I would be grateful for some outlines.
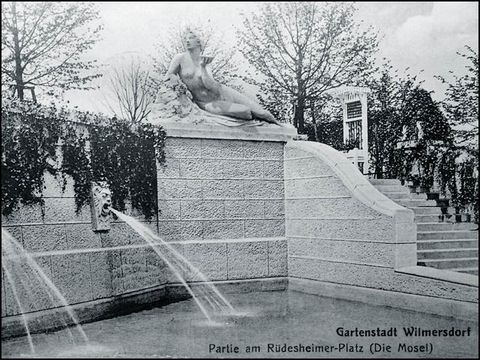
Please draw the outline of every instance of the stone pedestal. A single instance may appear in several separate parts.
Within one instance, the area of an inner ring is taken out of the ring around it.
[[[184,254],[211,280],[232,280],[287,276],[287,249],[285,235],[284,196],[284,144],[296,134],[295,128],[267,124],[260,126],[249,126],[248,122],[241,126],[231,127],[213,124],[198,124],[175,122],[160,123],[166,130],[166,167],[158,165],[158,200],[159,210],[158,233],[164,240],[174,243],[179,243]]]

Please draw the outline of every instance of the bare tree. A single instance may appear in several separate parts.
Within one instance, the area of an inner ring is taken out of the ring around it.
[[[131,60],[129,64],[113,68],[112,74],[109,80],[109,87],[113,94],[115,106],[108,101],[107,104],[112,112],[117,116],[127,120],[133,123],[138,123],[147,118],[151,111],[150,106],[153,102],[155,98],[154,86],[153,86],[149,71],[142,68],[141,62],[137,60]]]
[[[354,18],[355,7],[350,3],[282,2],[270,2],[262,5],[255,13],[244,15],[243,29],[239,31],[239,45],[242,53],[257,72],[251,77],[264,95],[262,102],[271,112],[278,116],[276,109],[282,109],[287,104],[292,104],[294,109],[294,124],[300,133],[304,133],[305,115],[309,107],[315,108],[317,100],[328,90],[344,84],[358,85],[373,67],[373,54],[377,48],[377,37],[370,28],[363,30]]]
[[[2,4],[2,73],[14,84],[19,98],[24,99],[24,89],[33,86],[57,87],[63,89],[86,89],[89,81],[102,75],[88,71],[96,68],[95,61],[86,61],[80,56],[92,47],[99,38],[99,33],[102,27],[94,24],[100,17],[93,3],[62,2],[11,2]]]

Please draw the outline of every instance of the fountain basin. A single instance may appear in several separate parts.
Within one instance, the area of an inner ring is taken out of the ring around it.
[[[34,335],[33,339],[37,346],[37,356],[42,357],[172,357],[178,358],[249,357],[273,358],[310,357],[351,357],[355,358],[372,357],[368,346],[374,341],[393,348],[391,352],[378,352],[376,356],[390,358],[423,356],[443,358],[477,358],[478,330],[474,322],[397,309],[311,295],[289,290],[282,291],[252,292],[237,294],[231,297],[234,307],[252,316],[224,317],[222,326],[208,326],[202,314],[191,299],[126,315],[91,323],[84,325],[85,331],[93,341],[89,346],[77,345],[62,341],[62,332]],[[444,328],[471,329],[470,336],[460,337],[439,337],[409,338],[404,335],[402,327],[419,326],[425,329]],[[397,328],[398,337],[342,337],[337,334],[338,327],[367,329],[386,328]],[[2,357],[6,358],[23,356],[29,351],[23,337],[2,341]],[[434,347],[431,355],[398,351],[399,344],[422,344],[432,342]],[[247,353],[247,347],[257,346],[258,351]],[[361,347],[363,352],[353,351],[356,345],[357,350]],[[354,345],[349,347],[340,344]]]

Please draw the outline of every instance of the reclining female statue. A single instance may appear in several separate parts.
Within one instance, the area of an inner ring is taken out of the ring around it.
[[[185,41],[187,50],[186,52],[175,55],[172,60],[164,80],[170,80],[173,76],[178,75],[191,93],[194,101],[201,109],[213,114],[227,116],[247,120],[257,119],[280,125],[269,111],[265,110],[256,102],[241,94],[237,91],[219,83],[213,79],[206,66],[212,62],[213,57],[202,55],[202,46],[199,38],[192,32],[188,30]]]

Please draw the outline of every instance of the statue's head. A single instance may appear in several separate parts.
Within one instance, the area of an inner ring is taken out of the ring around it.
[[[194,33],[190,30],[188,29],[185,35],[185,43],[186,47],[188,50],[193,49],[199,47],[202,51],[202,44],[200,38]]]

